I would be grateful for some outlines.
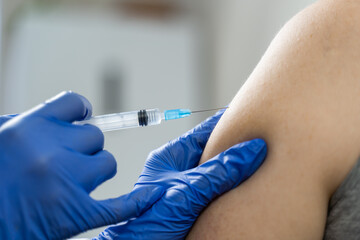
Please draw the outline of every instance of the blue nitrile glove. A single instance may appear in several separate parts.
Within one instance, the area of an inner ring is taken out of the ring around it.
[[[115,225],[108,228],[98,236],[98,239],[154,239],[158,240],[165,239],[184,239],[198,216],[201,212],[214,198],[235,187],[255,172],[264,160],[267,150],[265,142],[259,139],[235,145],[202,165],[197,167],[200,158],[209,136],[221,115],[219,112],[214,116],[181,137],[152,152],[138,181],[135,186],[137,190],[151,186],[161,186],[167,189],[166,194],[146,212],[138,218]]]
[[[108,152],[103,150],[104,138],[102,133],[97,127],[89,125],[79,126],[70,123],[76,120],[80,120],[91,115],[91,105],[83,96],[70,92],[65,92],[39,106],[4,123],[0,128],[0,239],[60,239],[68,237],[88,229],[123,221],[137,216],[150,207],[152,203],[162,196],[164,190],[152,186],[137,189],[130,193],[118,198],[98,201],[91,198],[88,194],[100,184],[113,176],[116,171],[116,163],[114,157]]]
[[[6,115],[0,116],[0,127],[6,122],[9,120],[10,120],[16,116],[18,115],[16,114],[12,114],[10,115]]]

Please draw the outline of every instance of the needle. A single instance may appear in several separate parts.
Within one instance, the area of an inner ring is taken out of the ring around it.
[[[221,107],[223,108],[219,108],[211,109],[203,110],[191,111],[192,115],[194,113],[200,113],[210,111],[215,111],[223,109],[227,109],[229,107]]]

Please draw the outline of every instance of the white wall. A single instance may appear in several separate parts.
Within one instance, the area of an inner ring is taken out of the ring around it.
[[[226,0],[220,2],[214,10],[215,23],[217,23],[216,31],[216,58],[217,64],[215,76],[217,95],[216,101],[218,105],[229,103],[240,87],[246,80],[260,59],[275,35],[286,22],[299,11],[315,1],[313,0],[299,0],[295,1],[279,0],[273,0],[269,1],[261,0]]]
[[[0,0],[0,113],[3,113],[4,109],[3,108],[4,106],[3,101],[5,97],[4,96],[4,73],[6,68],[5,66],[5,62],[7,61],[4,61],[7,55],[7,47],[8,39],[9,35],[8,34],[7,35],[9,26],[11,19],[22,4],[24,4],[25,0]]]
[[[3,21],[3,2],[4,1],[0,0],[0,94],[1,95],[2,90],[1,92],[3,82],[2,73],[3,68],[2,63],[3,60],[1,56],[3,55]],[[2,104],[0,104],[0,112],[2,112]],[[2,100],[2,97],[0,95],[0,101]]]

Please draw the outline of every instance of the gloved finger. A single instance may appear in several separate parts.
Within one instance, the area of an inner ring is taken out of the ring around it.
[[[72,122],[78,120],[82,120],[90,117],[92,113],[92,107],[89,101],[84,97],[76,93],[69,91],[63,92],[52,98],[48,100],[44,103],[32,109],[25,114],[32,114],[49,118],[54,118],[61,121]]]
[[[200,204],[207,204],[216,197],[228,191],[237,186],[255,172],[262,163],[265,158],[267,151],[266,143],[260,139],[256,139],[248,142],[238,144],[221,153],[210,160],[194,169],[190,170],[186,175],[190,182],[189,187],[191,187]]]
[[[85,154],[93,154],[97,152],[102,150],[104,146],[104,135],[100,129],[92,125],[72,125],[66,126],[61,137],[61,142],[63,142],[64,146],[75,151]]]
[[[9,120],[10,120],[18,115],[19,114],[9,114],[11,115],[6,115],[0,116],[0,126],[1,126],[6,122]]]
[[[162,187],[158,186],[143,186],[145,187],[138,188],[129,193],[113,199],[98,201],[104,210],[102,213],[108,215],[102,219],[111,219],[111,222],[107,222],[104,224],[109,224],[118,223],[127,220],[131,218],[135,218],[139,216],[147,210],[157,201],[162,197],[165,191]]]
[[[68,165],[68,170],[73,177],[83,187],[85,191],[89,193],[102,183],[111,178],[116,174],[117,168],[116,170],[117,165],[116,161],[113,155],[107,151],[103,150],[91,156],[86,156],[78,157],[79,160],[75,163],[71,161],[71,159],[67,161]]]
[[[222,109],[213,116],[209,118],[200,124],[177,139],[170,141],[169,143],[154,151],[150,154],[161,157],[171,165],[171,167],[179,171],[183,171],[197,166],[204,148],[209,138],[211,133],[219,120],[225,111],[225,109]]]
[[[187,191],[184,187],[176,187],[167,189],[166,193],[145,212],[141,216],[116,225],[112,225],[99,235],[97,239],[105,240],[106,239],[125,239],[129,240],[144,239],[167,239],[176,240],[185,239],[186,235],[190,229],[193,223],[203,207],[199,207],[198,203],[190,202],[187,199],[191,193]]]

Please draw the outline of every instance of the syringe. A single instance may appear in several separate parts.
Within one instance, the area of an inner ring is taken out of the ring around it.
[[[118,113],[96,116],[90,118],[86,120],[74,122],[74,124],[82,125],[87,124],[91,124],[97,126],[103,132],[111,131],[129,128],[144,126],[158,125],[163,120],[167,121],[168,120],[178,119],[190,116],[193,113],[218,110],[223,108],[213,109],[197,111],[192,111],[189,109],[180,109],[166,110],[162,112],[158,109],[147,109],[136,111]]]

